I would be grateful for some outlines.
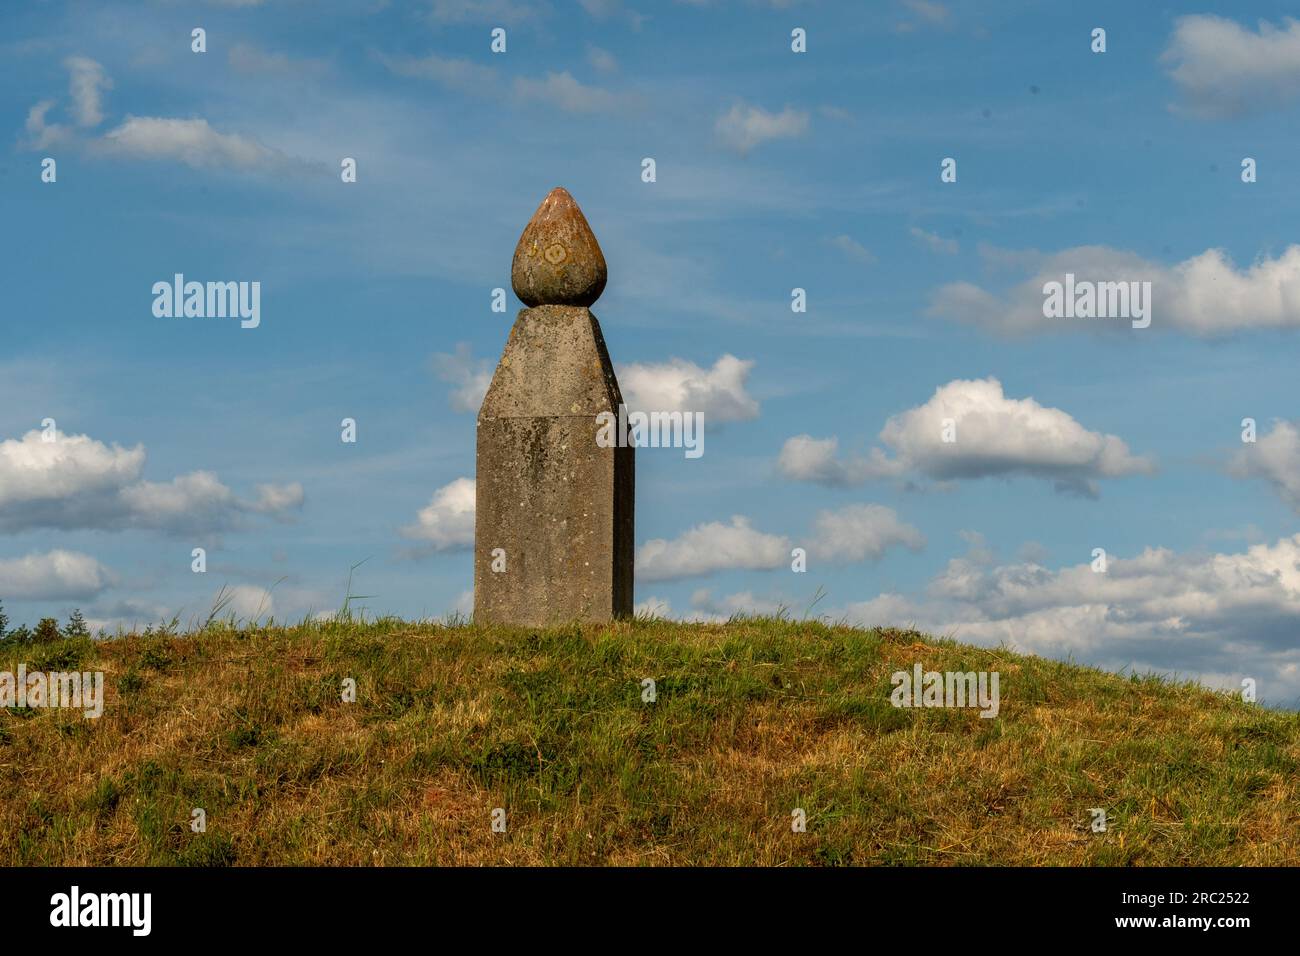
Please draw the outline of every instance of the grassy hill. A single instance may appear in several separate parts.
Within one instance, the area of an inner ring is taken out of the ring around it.
[[[1050,864],[1294,864],[1300,861],[1300,715],[1268,710],[1194,686],[1130,677],[892,630],[869,631],[771,619],[698,626],[652,620],[536,632],[383,620],[280,627],[213,627],[196,634],[147,633],[100,641],[74,638],[0,654],[0,670],[103,670],[108,687],[104,716],[93,721],[67,710],[0,711],[0,862],[8,864],[280,865],[285,864]],[[918,661],[928,670],[1000,672],[1001,711],[993,720],[969,710],[894,708],[889,675]],[[1093,807],[1109,811],[1108,832],[1090,832]],[[207,832],[190,832],[191,809],[206,810]],[[791,832],[793,808],[806,810],[807,832]],[[507,832],[492,833],[491,814],[506,809]],[[340,700],[345,678],[357,681],[356,703]],[[657,701],[643,703],[641,681],[655,679]]]

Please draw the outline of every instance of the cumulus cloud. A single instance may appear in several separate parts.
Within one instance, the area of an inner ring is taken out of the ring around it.
[[[84,56],[70,56],[63,61],[70,73],[69,90],[72,101],[72,115],[79,126],[92,127],[103,121],[102,100],[103,91],[112,87],[112,83],[99,63]]]
[[[779,471],[788,478],[830,485],[850,485],[873,479],[916,472],[937,481],[1019,475],[1051,480],[1057,490],[1093,497],[1097,496],[1097,479],[1152,473],[1155,465],[1148,458],[1132,455],[1121,438],[1088,430],[1062,410],[1043,406],[1031,398],[1007,398],[998,379],[956,380],[940,387],[927,403],[890,418],[878,436],[894,457],[875,447],[869,457],[837,458],[837,438],[817,439],[805,434],[787,440],[776,463]],[[947,421],[951,422],[953,441],[944,441]]]
[[[0,559],[0,598],[19,600],[62,600],[92,598],[111,585],[113,578],[112,573],[94,558],[83,553],[59,549],[42,553],[34,553],[15,559]]]
[[[673,540],[655,539],[646,542],[636,551],[635,569],[638,580],[655,581],[711,574],[719,571],[736,569],[767,570],[781,566],[790,560],[791,545],[788,538],[759,531],[751,526],[750,519],[738,515],[732,517],[730,524],[711,522],[695,526]]]
[[[1277,421],[1269,434],[1258,436],[1255,443],[1245,445],[1231,457],[1228,472],[1237,478],[1259,478],[1270,484],[1278,495],[1295,513],[1300,514],[1300,431],[1293,422]]]
[[[454,353],[436,353],[432,359],[432,365],[439,379],[454,386],[449,398],[452,409],[460,412],[478,412],[492,380],[493,368],[489,361],[473,358],[469,343],[458,343]]]
[[[811,555],[825,560],[857,562],[879,560],[891,547],[902,546],[914,551],[920,551],[925,545],[924,536],[914,527],[900,520],[891,508],[875,504],[856,504],[835,510],[821,510],[814,519]]]
[[[838,438],[833,436],[820,440],[806,433],[788,439],[782,447],[777,463],[778,472],[792,480],[806,481],[832,487],[857,485],[873,479],[900,476],[907,467],[897,460],[890,460],[882,450],[873,447],[868,457],[856,456],[841,459],[838,453]]]
[[[1053,570],[1033,562],[998,564],[986,554],[955,558],[928,585],[923,595],[886,594],[828,613],[864,626],[908,623],[928,631],[987,646],[1005,644],[1017,650],[1118,670],[1155,671],[1202,679],[1210,685],[1239,690],[1241,677],[1255,677],[1263,695],[1277,704],[1300,694],[1300,649],[1293,638],[1300,626],[1300,534],[1236,553],[1181,553],[1153,547],[1132,558],[1109,556],[1105,573],[1094,572],[1090,561]]]
[[[1227,18],[1210,15],[1194,15],[1177,18],[1168,46],[1161,57],[1184,99],[1180,111],[1205,118],[1225,118],[1289,104],[1300,94],[1300,21],[1287,17],[1280,28],[1262,20],[1255,32]]]
[[[1045,283],[1064,282],[1067,273],[1075,275],[1075,283],[1151,281],[1151,329],[1168,328],[1201,337],[1216,337],[1251,329],[1300,327],[1300,245],[1291,245],[1275,259],[1262,257],[1240,270],[1222,250],[1213,248],[1168,268],[1132,253],[1103,246],[1076,247],[1053,254],[1024,255],[1022,263],[1034,263],[1035,274],[999,295],[968,282],[951,283],[938,289],[931,298],[929,314],[1007,335],[1082,329],[1131,330],[1131,322],[1121,319],[1045,318],[1043,312]]]
[[[25,126],[28,137],[23,146],[39,150],[54,145],[85,146],[93,155],[154,160],[176,160],[199,169],[224,168],[239,170],[262,170],[286,168],[315,168],[318,164],[291,157],[242,134],[217,132],[204,118],[167,118],[127,115],[120,124],[98,137],[83,138],[75,135],[70,127],[46,120],[50,110],[57,105],[55,100],[45,98],[29,110]],[[70,110],[76,124],[87,129],[103,122],[103,91],[112,88],[112,82],[100,64],[86,57],[72,56],[63,61],[70,74]],[[236,47],[230,52],[232,66],[268,69],[286,65],[246,47]]]
[[[421,542],[433,551],[459,550],[472,547],[474,539],[476,482],[473,478],[459,478],[437,490],[428,505],[419,511],[416,523],[402,528],[402,534],[406,537]]]
[[[661,363],[632,363],[617,365],[616,372],[625,403],[631,411],[659,412],[686,411],[703,413],[707,422],[714,424],[752,419],[758,416],[761,405],[747,392],[747,381],[755,362],[724,353],[709,368],[675,357]],[[491,362],[474,357],[468,344],[458,343],[454,353],[436,353],[430,362],[438,378],[452,386],[449,398],[452,409],[463,412],[477,412],[490,385],[494,368]]]
[[[37,528],[121,530],[131,528],[180,533],[218,531],[238,527],[245,515],[256,513],[279,516],[301,507],[304,495],[300,485],[258,485],[255,500],[242,500],[209,471],[198,471],[161,483],[141,479],[146,454],[142,445],[127,449],[115,444],[110,446],[84,435],[55,434],[55,441],[45,441],[42,432],[34,429],[20,438],[0,441],[0,531],[14,532]]]
[[[771,113],[759,107],[738,103],[716,120],[715,131],[722,144],[743,155],[765,142],[787,138],[797,138],[806,134],[809,128],[809,113],[787,107],[779,113]]]
[[[261,484],[255,485],[256,499],[248,504],[248,509],[263,514],[280,515],[302,508],[305,498],[305,494],[301,483],[294,482],[286,485]]]
[[[222,133],[213,129],[204,118],[184,119],[128,116],[122,124],[106,133],[100,142],[100,148],[109,155],[150,160],[175,160],[195,168],[231,168],[239,170],[268,169],[296,165],[297,161],[250,138],[235,133]]]
[[[655,539],[647,542],[636,552],[635,569],[638,580],[653,581],[677,579],[730,570],[770,570],[787,566],[791,560],[792,542],[787,536],[766,533],[754,528],[749,518],[736,514],[727,525],[717,521],[696,525],[673,540]],[[903,546],[916,550],[925,545],[920,531],[901,521],[891,509],[877,505],[852,505],[836,511],[822,511],[816,517],[808,539],[810,554],[823,559],[856,562],[879,559],[890,547]]]
[[[275,604],[273,594],[265,588],[252,585],[237,585],[227,589],[223,597],[228,598],[225,610],[240,619],[256,620],[273,616],[275,612]]]
[[[683,359],[673,358],[663,363],[634,363],[618,366],[616,372],[625,403],[631,411],[691,411],[703,413],[707,422],[719,423],[752,419],[759,415],[759,403],[747,393],[746,386],[749,374],[755,363],[725,353],[708,369]]]

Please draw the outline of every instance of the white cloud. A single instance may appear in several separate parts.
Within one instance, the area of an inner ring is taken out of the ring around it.
[[[434,494],[429,505],[419,511],[416,524],[402,528],[402,535],[422,542],[435,551],[463,549],[472,547],[474,539],[476,482],[473,478],[459,478],[437,490]]]
[[[712,522],[695,526],[674,540],[656,539],[645,542],[635,555],[635,572],[638,580],[652,581],[676,579],[734,569],[767,570],[781,566],[788,561],[791,548],[789,538],[764,533],[752,528],[748,517],[733,516],[730,524]]]
[[[237,585],[228,589],[225,596],[230,598],[225,610],[240,619],[256,620],[273,616],[275,612],[275,602],[272,593],[264,588],[251,585]]]
[[[524,102],[540,102],[557,107],[567,112],[580,113],[611,112],[625,106],[625,98],[598,87],[582,84],[566,71],[558,73],[548,71],[543,78],[535,79],[520,77],[515,80],[514,91],[517,98]]]
[[[959,244],[956,240],[944,238],[936,234],[928,232],[918,227],[911,227],[909,231],[912,236],[927,245],[933,252],[947,254],[956,254],[959,250]]]
[[[183,119],[128,116],[122,124],[106,133],[100,142],[101,148],[110,154],[132,158],[177,160],[195,168],[267,169],[297,164],[291,158],[242,135],[222,133],[214,129],[203,118]]]
[[[110,447],[85,435],[57,434],[57,440],[48,442],[34,429],[21,438],[0,441],[0,531],[17,531],[38,528],[121,530],[127,528],[160,530],[176,533],[214,531],[236,527],[244,515],[251,513],[282,515],[303,505],[301,485],[258,485],[255,501],[241,500],[211,472],[198,471],[161,483],[140,479],[146,455],[143,446],[125,449],[115,443]]]
[[[128,158],[177,160],[196,168],[268,169],[275,168],[315,168],[321,165],[288,156],[243,135],[216,131],[202,118],[164,118],[127,115],[119,125],[98,137],[80,141],[67,126],[47,123],[46,117],[56,101],[47,99],[37,103],[29,111],[25,126],[30,139],[24,145],[31,149],[42,149],[52,145],[84,145],[91,151],[100,155]],[[113,85],[100,64],[86,57],[72,56],[63,61],[70,71],[71,112],[77,124],[83,127],[95,127],[104,120],[102,94]],[[231,51],[231,65],[247,64],[256,51],[237,47]],[[263,67],[271,61],[263,58]]]
[[[1205,118],[1229,117],[1287,104],[1300,94],[1300,21],[1287,17],[1280,28],[1262,20],[1255,32],[1231,20],[1213,15],[1190,15],[1177,20],[1167,48],[1160,58],[1185,99],[1184,111]]]
[[[439,353],[433,356],[432,363],[436,373],[441,380],[455,386],[450,395],[450,404],[455,411],[477,413],[491,383],[494,368],[487,360],[474,360],[468,343],[457,343],[455,354]]]
[[[1088,430],[1062,410],[1042,406],[1031,398],[1007,399],[998,379],[956,380],[940,387],[927,403],[890,418],[878,436],[894,455],[892,459],[879,449],[872,449],[870,458],[837,459],[837,439],[816,439],[805,434],[786,441],[777,462],[778,470],[786,477],[829,485],[848,485],[914,471],[937,481],[996,476],[1024,475],[1052,481],[1058,490],[1096,497],[1096,479],[1153,473],[1155,467],[1149,459],[1132,455],[1121,438]],[[950,418],[955,441],[945,442],[945,423]]]
[[[67,127],[60,124],[47,124],[46,116],[56,101],[47,99],[34,104],[29,110],[25,123],[25,129],[30,138],[26,144],[30,149],[37,150],[68,141],[71,134]]]
[[[1283,501],[1300,515],[1300,431],[1293,422],[1277,421],[1269,434],[1257,436],[1256,443],[1245,445],[1233,455],[1229,463],[1229,473],[1238,478],[1259,478],[1268,482]]]
[[[1023,262],[1037,262],[1035,274],[1000,296],[967,282],[950,283],[935,291],[929,309],[930,314],[1005,334],[1087,329],[1133,331],[1129,321],[1121,319],[1050,319],[1043,316],[1045,282],[1063,282],[1067,273],[1075,275],[1075,281],[1106,282],[1150,281],[1152,285],[1150,306],[1151,328],[1172,328],[1200,337],[1221,336],[1248,329],[1300,327],[1300,245],[1291,245],[1276,258],[1259,258],[1247,268],[1238,269],[1222,250],[1211,249],[1170,267],[1147,261],[1133,253],[1102,246],[1075,247],[1050,255],[1025,255]]]
[[[57,549],[44,553],[33,553],[20,558],[0,560],[0,599],[29,600],[61,600],[93,597],[109,586],[113,580],[111,572],[91,556],[77,552]]]
[[[379,59],[392,73],[412,78],[428,80],[458,92],[487,97],[512,98],[516,104],[527,105],[538,103],[572,113],[588,113],[611,112],[635,105],[634,98],[580,82],[568,71],[549,71],[539,78],[517,77],[511,86],[506,87],[496,69],[467,59],[453,59],[431,54],[420,58],[380,55]]]
[[[787,107],[781,113],[773,113],[738,102],[730,111],[718,118],[715,127],[715,131],[722,143],[743,155],[764,142],[779,139],[801,137],[807,133],[809,126],[808,113]]]
[[[857,485],[873,479],[900,476],[907,467],[902,463],[888,458],[883,451],[877,448],[871,449],[869,457],[840,458],[838,454],[838,438],[833,436],[820,440],[806,433],[788,439],[782,447],[777,463],[778,472],[792,480],[807,481],[832,487]]]
[[[753,419],[759,415],[759,403],[745,390],[748,376],[755,363],[725,353],[708,369],[683,359],[673,358],[663,363],[633,363],[618,366],[616,372],[625,403],[631,411],[690,411],[703,413],[707,422],[718,423]]]
[[[855,504],[832,511],[824,510],[819,512],[814,521],[811,555],[825,560],[857,562],[879,560],[891,547],[902,546],[915,551],[921,550],[925,544],[924,536],[914,527],[901,521],[891,508],[875,504]]]
[[[676,357],[662,363],[631,363],[618,366],[616,372],[625,403],[631,411],[691,411],[704,413],[706,420],[715,424],[756,418],[759,413],[759,403],[745,390],[749,374],[755,362],[724,354],[709,369]],[[436,353],[431,360],[439,379],[454,386],[448,398],[453,409],[462,412],[477,412],[492,381],[493,367],[487,360],[474,359],[467,343],[458,343],[455,353]]]
[[[671,603],[668,599],[655,596],[651,596],[635,603],[633,611],[635,617],[649,617],[669,619],[672,617],[672,610]]]
[[[119,497],[132,513],[151,515],[164,523],[196,514],[216,515],[227,511],[236,505],[235,495],[212,472],[198,471],[163,483],[144,481],[119,489]]]
[[[495,91],[498,85],[498,76],[496,70],[467,59],[442,58],[434,53],[421,58],[380,56],[380,60],[393,73],[410,78],[425,79],[461,92],[485,94]]]
[[[865,264],[873,264],[877,261],[875,255],[868,249],[846,234],[842,234],[828,239],[829,243],[837,248],[850,258]]]
[[[787,566],[791,560],[792,542],[786,536],[764,533],[752,527],[750,518],[733,516],[729,525],[718,521],[695,525],[674,540],[655,539],[644,543],[635,556],[635,573],[638,581],[671,580],[731,570],[770,570]],[[916,550],[924,546],[924,539],[916,529],[900,521],[892,510],[879,505],[854,505],[835,511],[822,511],[817,515],[810,537],[809,553],[826,560],[852,561],[877,560],[890,548],[902,545]],[[746,605],[754,613],[767,613],[753,600]],[[724,612],[715,606],[703,609],[720,614]],[[739,605],[727,608],[724,617],[738,609]],[[697,610],[705,606],[694,601]]]
[[[102,66],[94,60],[80,56],[70,56],[63,61],[70,74],[70,95],[72,99],[72,115],[79,126],[92,127],[103,121],[102,96],[104,90],[112,88],[112,82],[106,75]]]
[[[1275,702],[1292,701],[1300,691],[1300,649],[1294,639],[1300,624],[1300,534],[1238,553],[1180,553],[1153,547],[1130,559],[1111,555],[1104,573],[1094,572],[1088,562],[1053,570],[1031,562],[1000,565],[984,556],[953,559],[930,583],[923,598],[889,593],[827,614],[867,626],[908,623],[927,631],[986,646],[1005,643],[1013,649],[1112,669],[1151,670],[1205,679],[1214,685],[1240,690],[1240,677],[1257,678],[1261,694]]]
[[[254,489],[258,497],[248,505],[249,510],[265,514],[278,515],[301,508],[305,499],[304,489],[300,483],[295,482],[285,485],[257,484]]]
[[[113,491],[137,479],[145,460],[145,451],[141,444],[127,450],[116,444],[110,447],[85,435],[51,434],[55,440],[45,442],[42,431],[32,429],[19,440],[8,439],[0,443],[0,509],[10,510],[15,506],[45,499],[68,498],[105,491]]]

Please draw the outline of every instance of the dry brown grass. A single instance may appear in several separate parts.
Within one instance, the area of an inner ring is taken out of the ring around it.
[[[755,620],[712,626],[643,621],[539,633],[392,621],[236,629],[67,642],[26,651],[29,670],[52,662],[106,673],[106,713],[96,721],[65,711],[0,711],[0,861],[11,864],[279,865],[802,864],[1258,865],[1300,863],[1300,722],[1293,712],[1271,711],[1189,685],[1137,679],[894,631],[867,632],[813,623]],[[997,670],[1001,675],[1001,713],[992,720],[964,710],[898,710],[889,705],[890,674],[920,660],[927,670]],[[1091,833],[1091,807],[1107,808],[1109,831]],[[659,699],[643,704],[639,681],[655,678]],[[207,832],[191,832],[191,809],[207,811]],[[342,681],[356,679],[358,702],[341,702]],[[807,833],[791,832],[791,811],[806,810]],[[507,811],[507,833],[492,832],[491,812]]]

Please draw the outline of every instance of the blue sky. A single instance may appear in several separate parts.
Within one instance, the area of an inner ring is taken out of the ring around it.
[[[222,585],[235,590],[237,611],[293,619],[339,607],[351,565],[372,612],[427,617],[470,607],[472,515],[461,506],[474,471],[474,410],[520,303],[491,312],[521,229],[551,186],[565,185],[581,205],[609,261],[609,285],[594,309],[630,400],[705,412],[706,454],[646,449],[637,455],[637,542],[637,604],[676,617],[707,617],[786,606],[840,620],[905,625],[1116,669],[1161,670],[1232,688],[1249,676],[1269,703],[1300,701],[1300,447],[1293,353],[1300,316],[1299,186],[1289,174],[1300,95],[1300,31],[1283,4],[804,3],[469,0],[358,3],[232,2],[13,3],[0,12],[0,100],[11,131],[0,164],[7,316],[0,354],[0,598],[17,621],[79,608],[106,628],[205,615]],[[1152,324],[1043,318],[1041,284],[1068,271],[1100,281],[1152,280]],[[153,316],[151,286],[179,272],[196,281],[260,281],[261,323]],[[940,418],[958,421],[952,448],[933,444]],[[807,573],[790,571],[791,548],[809,550]],[[341,182],[341,158],[357,159],[358,182]],[[357,420],[357,443],[340,442],[342,418]],[[207,573],[191,572],[194,547],[208,549]],[[506,53],[489,51],[492,28],[506,29]],[[957,159],[957,182],[940,182],[943,158]],[[793,28],[807,30],[807,53],[791,52]],[[793,288],[806,289],[808,312],[791,312]],[[206,29],[206,53],[191,52],[192,28]],[[1257,182],[1242,182],[1242,158],[1256,160]],[[41,182],[44,158],[57,160],[57,181]],[[1257,442],[1241,441],[1245,417],[1257,420]],[[1106,29],[1106,52],[1091,51],[1093,28]],[[1107,572],[1092,571],[1093,549],[1106,549]],[[656,182],[641,181],[643,158],[655,159]],[[40,440],[45,418],[57,422],[57,441]]]

